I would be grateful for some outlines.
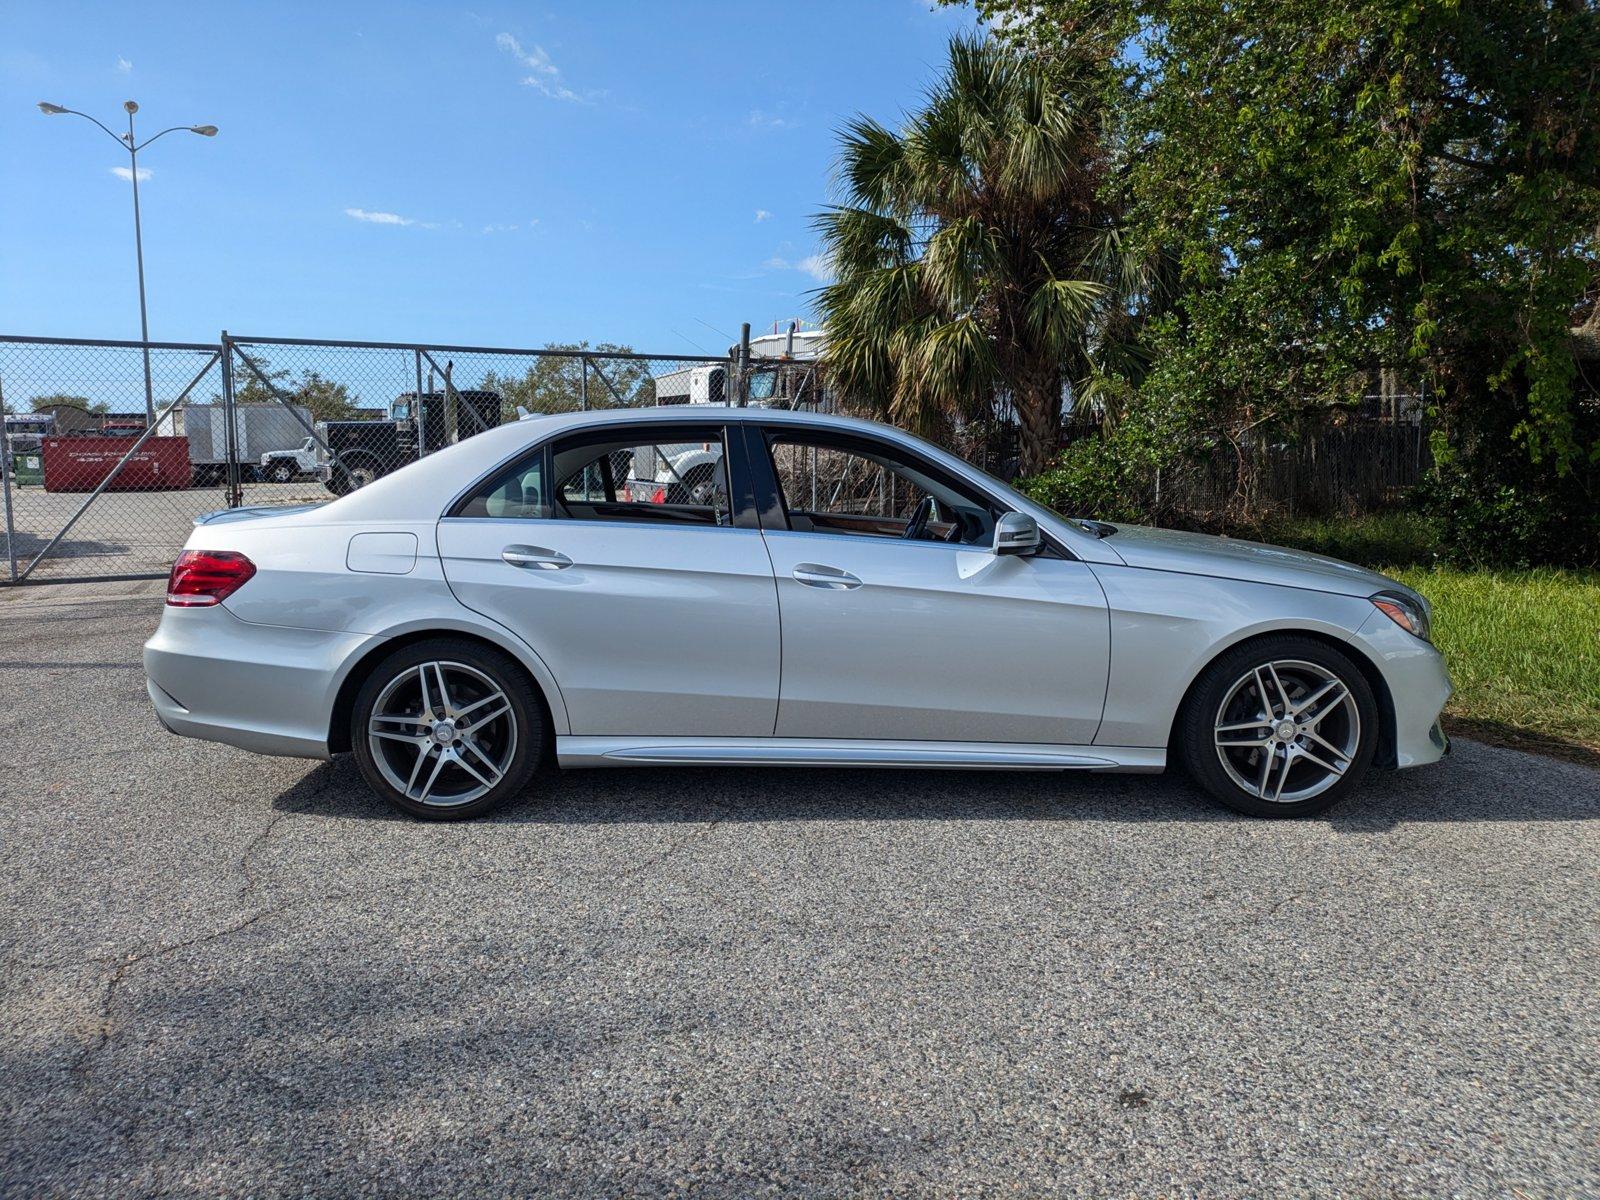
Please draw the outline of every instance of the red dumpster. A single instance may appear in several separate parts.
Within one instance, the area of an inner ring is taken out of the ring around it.
[[[42,439],[43,477],[45,490],[52,492],[92,491],[110,474],[138,439],[134,437],[69,437],[53,436]],[[152,436],[134,453],[111,480],[108,490],[148,490],[188,488],[193,481],[187,438]]]

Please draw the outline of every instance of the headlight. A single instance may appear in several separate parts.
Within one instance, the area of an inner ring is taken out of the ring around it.
[[[1384,592],[1371,597],[1372,603],[1395,623],[1408,632],[1426,641],[1431,640],[1431,622],[1426,606],[1409,597],[1399,593]]]

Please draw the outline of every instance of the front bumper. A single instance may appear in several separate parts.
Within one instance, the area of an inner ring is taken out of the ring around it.
[[[369,646],[383,640],[372,635],[305,630],[247,623],[219,605],[207,608],[165,608],[160,625],[143,650],[147,689],[160,722],[173,733],[227,744],[258,753],[328,759],[328,734],[333,705],[346,672]]]
[[[1441,724],[1441,713],[1453,689],[1443,657],[1434,646],[1401,629],[1383,613],[1375,610],[1352,638],[1376,664],[1388,688],[1394,711],[1394,767],[1405,768],[1435,763],[1449,753],[1449,743]]]

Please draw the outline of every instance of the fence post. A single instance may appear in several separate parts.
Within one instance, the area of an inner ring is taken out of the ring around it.
[[[415,371],[415,389],[413,409],[413,417],[416,428],[418,459],[427,453],[424,411],[423,377],[422,372],[422,352],[420,348],[413,351]]]
[[[221,362],[223,390],[223,420],[225,433],[226,477],[225,506],[229,508],[242,507],[242,493],[237,424],[238,418],[232,375],[232,344],[227,331],[223,330],[220,335]]]
[[[748,406],[749,394],[749,386],[748,379],[750,359],[750,323],[746,322],[742,324],[738,351],[737,404],[740,408]]]
[[[0,489],[3,489],[5,526],[10,582],[16,584],[18,576],[12,492],[12,473],[11,446],[3,390],[3,381],[0,381]]]
[[[580,406],[582,411],[588,411],[589,407],[588,386],[589,361],[588,355],[584,354],[580,357],[581,371],[580,396]]]

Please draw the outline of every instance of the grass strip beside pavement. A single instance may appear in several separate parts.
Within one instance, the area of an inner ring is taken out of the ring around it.
[[[1600,764],[1600,572],[1551,569],[1516,571],[1435,567],[1377,568],[1423,593],[1434,606],[1433,638],[1446,658],[1456,690],[1448,709],[1457,733]]]
[[[1522,570],[1450,566],[1436,563],[1433,531],[1427,522],[1408,512],[1285,521],[1243,535],[1261,540],[1310,550],[1373,568],[1421,591],[1434,604],[1434,640],[1445,655],[1456,690],[1447,709],[1449,729],[1464,736],[1600,766],[1600,571],[1550,568]]]

